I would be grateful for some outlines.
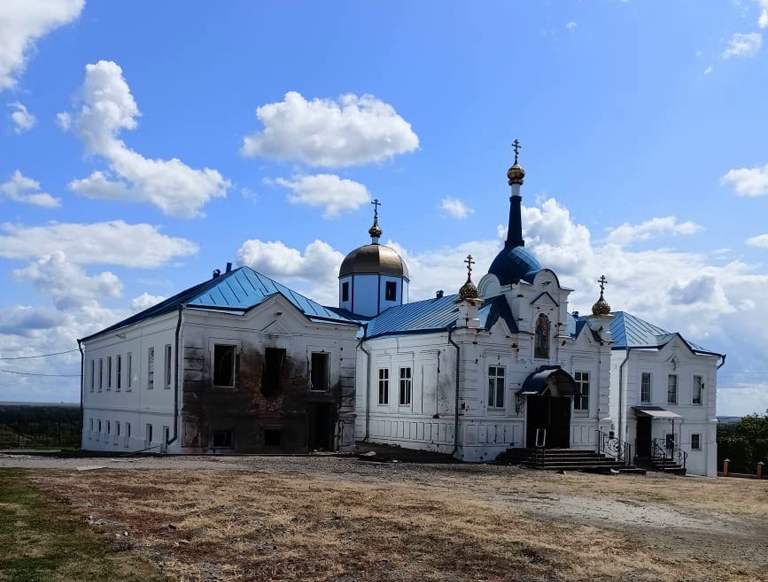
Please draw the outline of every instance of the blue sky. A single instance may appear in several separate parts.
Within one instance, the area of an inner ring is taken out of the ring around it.
[[[574,289],[572,308],[586,310],[594,299],[596,278],[604,271],[610,282],[607,297],[615,309],[626,309],[730,356],[721,374],[720,413],[744,413],[768,408],[768,317],[764,312],[768,246],[768,186],[766,50],[762,46],[768,23],[768,3],[760,0],[709,2],[688,1],[414,2],[91,2],[52,0],[7,3],[0,13],[0,97],[0,355],[25,355],[69,349],[74,339],[207,277],[227,261],[249,264],[325,302],[333,302],[335,269],[342,255],[365,241],[370,218],[369,196],[381,198],[384,240],[401,248],[412,268],[414,299],[462,284],[462,256],[473,251],[482,273],[492,259],[508,209],[504,173],[511,160],[511,140],[523,141],[526,236],[533,251]],[[73,400],[77,393],[73,380],[8,376],[0,374],[0,399]],[[46,373],[76,373],[76,356],[14,363],[15,368]],[[260,145],[243,153],[248,135]],[[332,151],[326,160],[309,146]],[[302,150],[295,135],[310,136]]]

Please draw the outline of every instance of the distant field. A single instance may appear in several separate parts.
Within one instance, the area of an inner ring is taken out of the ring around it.
[[[768,580],[768,487],[759,481],[660,476],[611,476],[570,473],[563,475],[501,466],[391,464],[325,456],[303,457],[185,457],[146,459],[1,459],[0,464],[26,466],[22,477],[53,498],[64,498],[71,509],[109,541],[118,540],[125,554],[151,561],[160,572],[174,580],[343,580],[347,581],[478,580]]]
[[[21,448],[55,448],[74,449],[80,446],[81,420],[79,405],[20,404],[6,403],[0,403],[0,449]]]

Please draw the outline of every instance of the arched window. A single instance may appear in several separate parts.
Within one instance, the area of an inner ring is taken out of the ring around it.
[[[550,342],[550,322],[546,315],[540,314],[536,322],[534,350],[534,357],[539,358],[549,358]]]

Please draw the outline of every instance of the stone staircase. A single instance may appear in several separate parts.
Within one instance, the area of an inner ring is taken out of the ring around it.
[[[682,465],[674,460],[667,458],[652,458],[647,460],[647,462],[642,464],[649,466],[648,467],[652,470],[664,473],[685,476],[688,470]]]
[[[611,457],[587,450],[567,449],[535,449],[509,448],[496,459],[496,464],[513,465],[521,465],[532,469],[584,471],[602,473],[623,473],[645,474],[645,469],[632,466],[626,466],[623,462]]]

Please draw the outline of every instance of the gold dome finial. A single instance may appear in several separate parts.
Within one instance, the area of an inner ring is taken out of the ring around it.
[[[611,307],[604,298],[604,289],[607,282],[606,276],[602,275],[598,281],[600,288],[600,294],[599,298],[596,303],[592,307],[592,313],[594,316],[609,315],[611,312]]]
[[[515,153],[514,163],[507,172],[507,176],[509,185],[522,185],[524,180],[525,174],[523,167],[519,165],[519,154],[521,147],[519,140],[515,139],[512,145]]]
[[[472,266],[475,262],[473,259],[471,254],[469,254],[464,262],[467,266],[468,273],[466,282],[462,286],[459,291],[460,300],[473,299],[477,299],[479,295],[477,288],[471,279]]]
[[[374,199],[371,203],[374,207],[374,216],[373,223],[371,227],[368,231],[372,239],[372,243],[378,243],[379,239],[383,232],[378,223],[378,208],[381,204],[378,199]]]

